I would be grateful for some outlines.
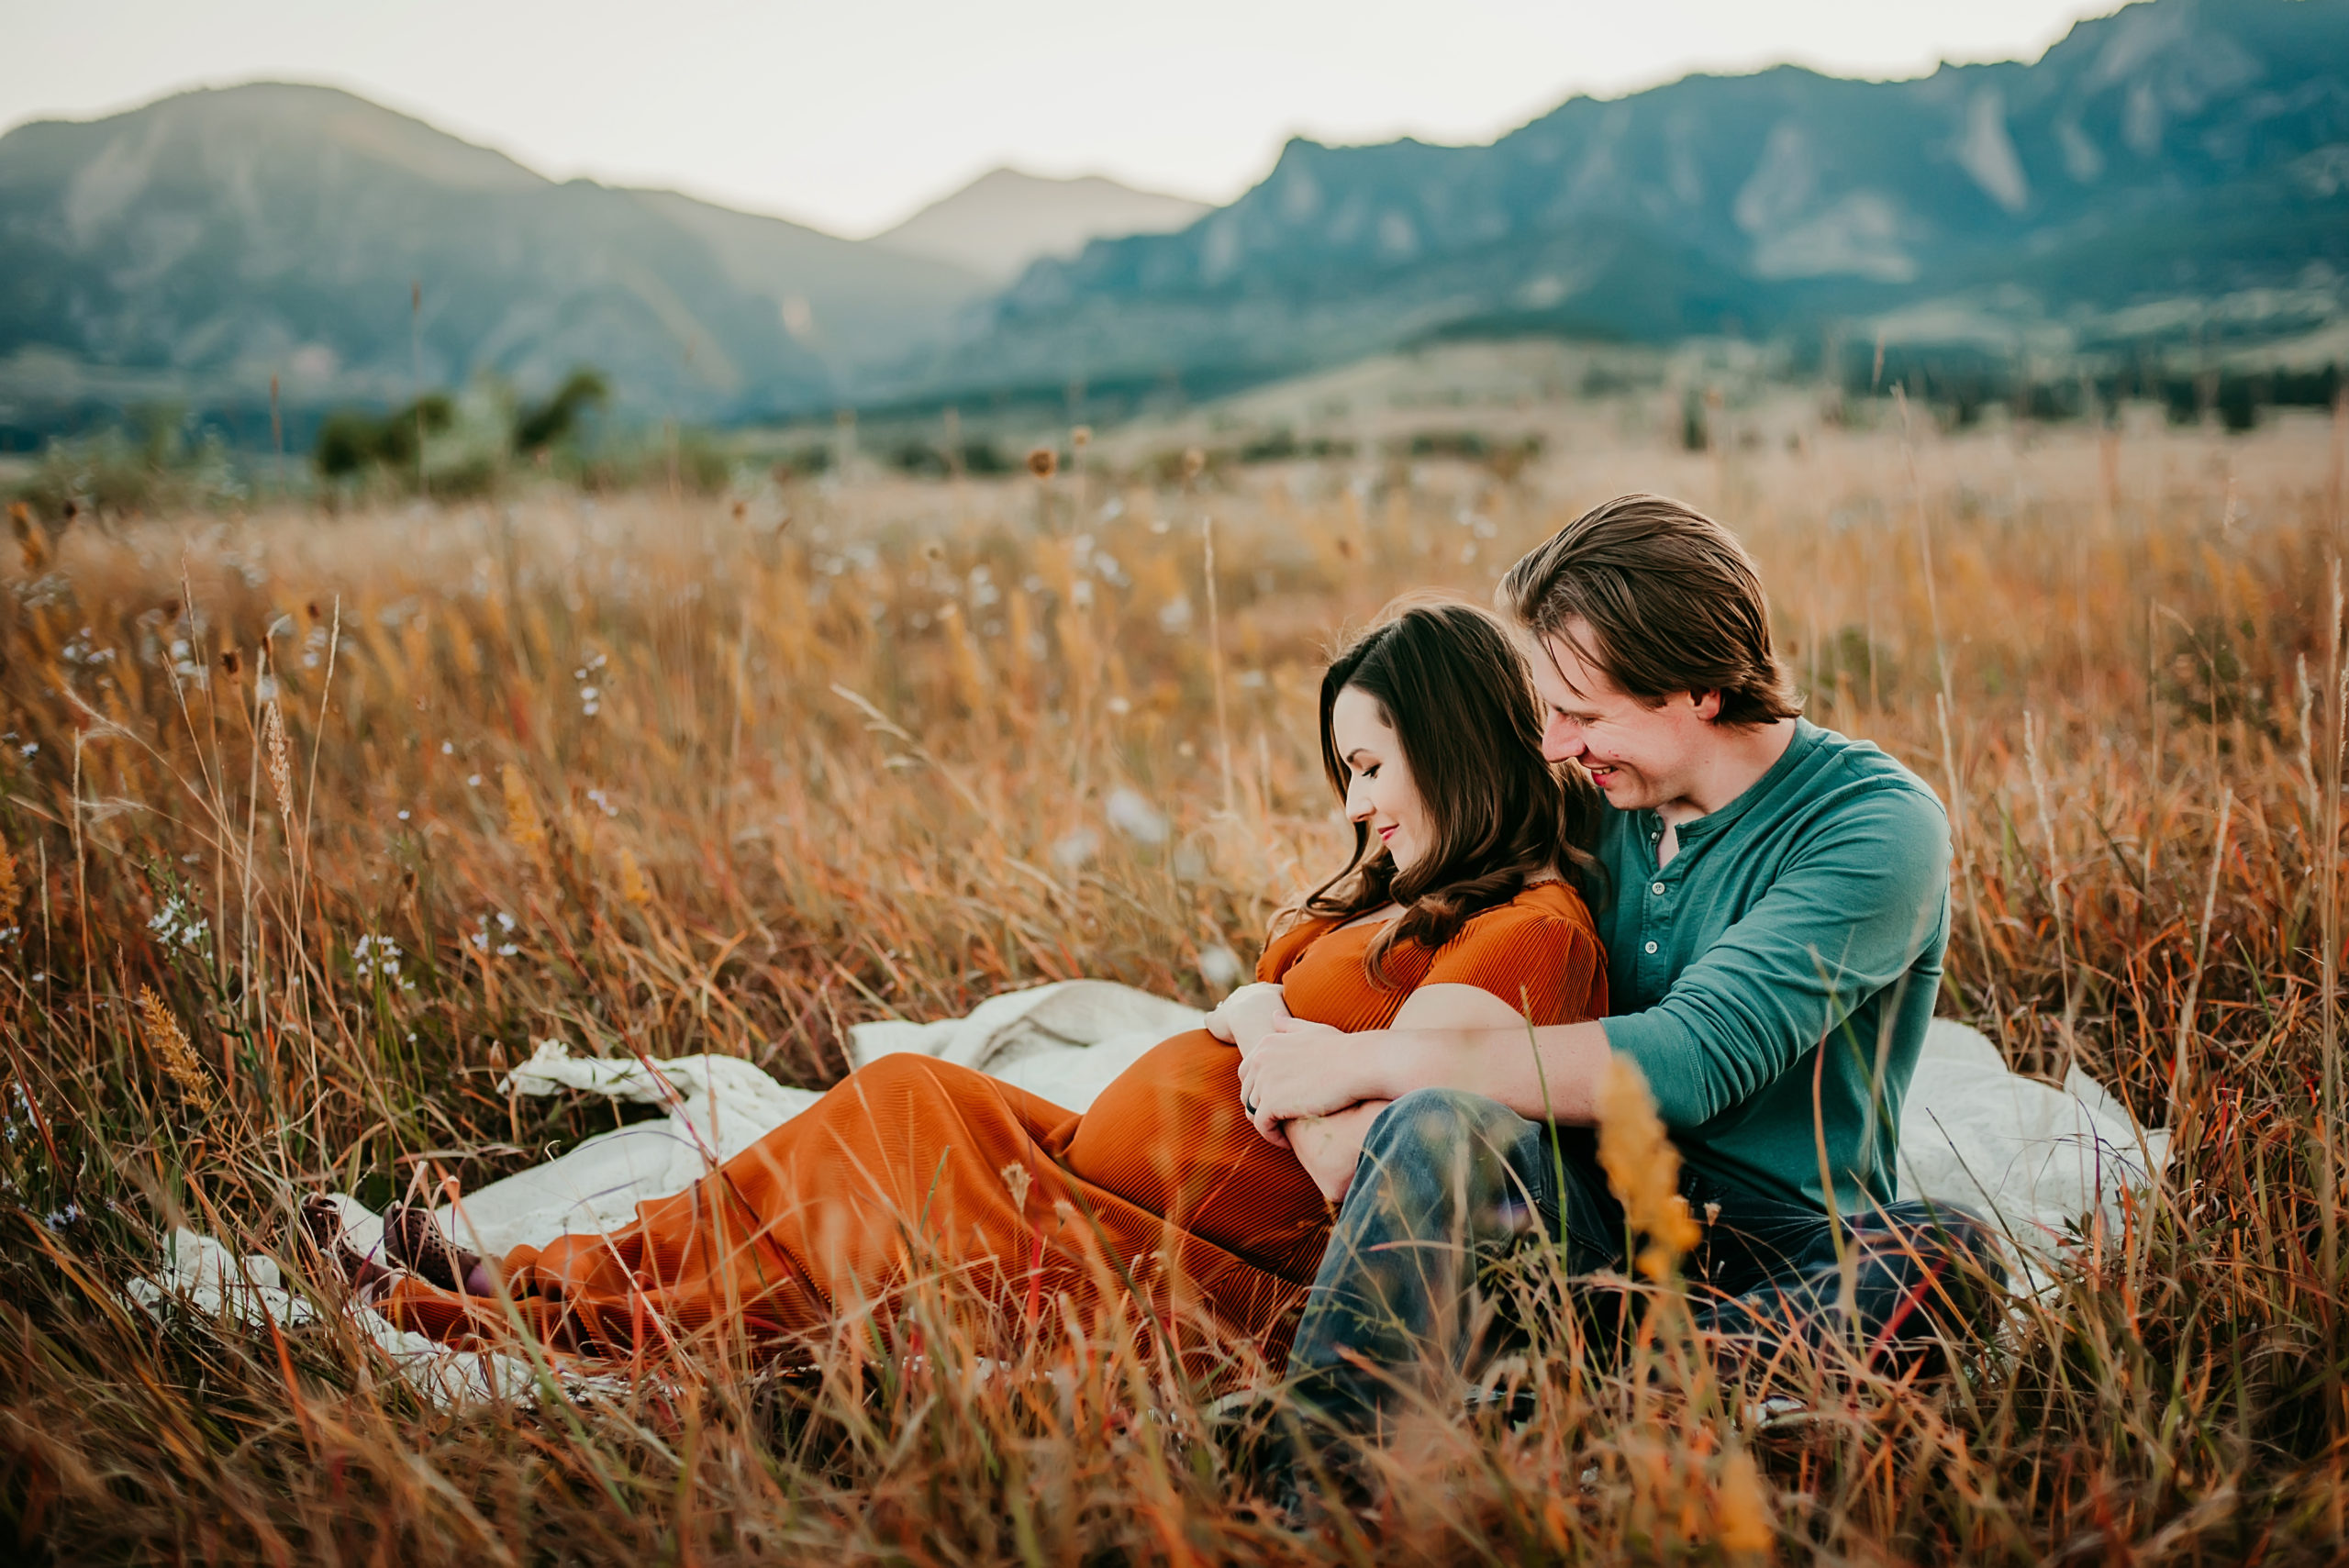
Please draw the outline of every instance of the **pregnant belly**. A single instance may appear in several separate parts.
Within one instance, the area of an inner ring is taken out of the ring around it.
[[[1078,1177],[1286,1278],[1309,1284],[1326,1242],[1330,1207],[1291,1152],[1262,1140],[1240,1108],[1237,1050],[1201,1029],[1176,1035],[1154,1047],[1106,1088],[1079,1120],[1061,1157],[1064,1166]]]

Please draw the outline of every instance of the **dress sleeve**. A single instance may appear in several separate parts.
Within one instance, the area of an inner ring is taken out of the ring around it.
[[[1605,1008],[1601,945],[1587,924],[1566,916],[1540,912],[1508,911],[1497,917],[1477,922],[1438,951],[1419,984],[1453,984],[1472,985],[1491,993],[1540,1026],[1580,1021],[1598,1017]]]

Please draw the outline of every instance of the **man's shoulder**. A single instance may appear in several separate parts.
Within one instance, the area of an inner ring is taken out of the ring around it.
[[[1798,791],[1800,796],[1836,812],[1856,812],[1889,823],[1907,821],[1947,831],[1947,812],[1938,794],[1910,768],[1870,741],[1854,739],[1803,719],[1800,737],[1809,743]]]
[[[1807,725],[1816,739],[1809,778],[1784,826],[1788,868],[1804,863],[1836,873],[1865,873],[1895,899],[1930,901],[1945,896],[1951,874],[1952,828],[1941,797],[1914,772],[1874,744]]]

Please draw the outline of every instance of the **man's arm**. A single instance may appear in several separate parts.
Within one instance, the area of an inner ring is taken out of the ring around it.
[[[1529,1029],[1510,1006],[1488,991],[1464,984],[1424,984],[1407,998],[1391,1029],[1349,1035],[1321,1025],[1291,1019],[1275,1026],[1241,1069],[1243,1105],[1253,1106],[1252,1119],[1270,1141],[1284,1142],[1280,1123],[1330,1117],[1363,1101],[1385,1103],[1424,1086],[1459,1088],[1498,1100],[1531,1118],[1588,1121],[1593,1115],[1590,1097],[1609,1054],[1604,1033],[1596,1022]],[[1574,1063],[1564,1078],[1582,1086],[1582,1099],[1573,1104],[1543,1085],[1561,1083],[1553,1057]]]
[[[1831,1033],[1860,1000],[1900,978],[1938,929],[1946,898],[1949,840],[1946,821],[1931,799],[1902,789],[1842,814],[1712,947],[1681,973],[1655,1007],[1607,1020],[1533,1029],[1396,1029],[1351,1036],[1299,1021],[1278,1026],[1243,1068],[1242,1081],[1261,1128],[1282,1118],[1318,1114],[1367,1097],[1396,1097],[1421,1087],[1453,1087],[1497,1100],[1524,1117],[1572,1123],[1594,1120],[1596,1089],[1611,1050],[1632,1056],[1649,1081],[1668,1126],[1695,1127],[1753,1094]]]
[[[1606,1027],[1598,1021],[1530,1028],[1521,1021],[1471,1028],[1405,1027],[1399,1018],[1397,1028],[1351,1034],[1294,1018],[1275,1028],[1241,1070],[1244,1101],[1256,1106],[1255,1123],[1271,1138],[1273,1124],[1294,1118],[1324,1116],[1364,1099],[1393,1100],[1419,1088],[1453,1088],[1490,1098],[1530,1118],[1580,1124],[1596,1120],[1596,1090],[1610,1053]]]

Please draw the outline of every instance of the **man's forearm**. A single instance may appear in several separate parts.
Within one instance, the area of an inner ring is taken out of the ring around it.
[[[1610,1052],[1603,1026],[1595,1021],[1518,1029],[1392,1029],[1364,1038],[1365,1066],[1374,1082],[1363,1090],[1365,1097],[1397,1098],[1421,1088],[1453,1088],[1490,1098],[1530,1118],[1586,1125],[1596,1119],[1597,1089]]]

